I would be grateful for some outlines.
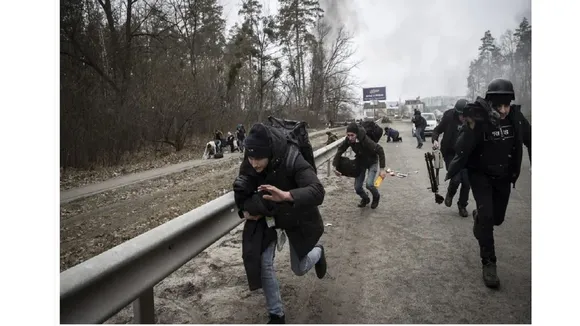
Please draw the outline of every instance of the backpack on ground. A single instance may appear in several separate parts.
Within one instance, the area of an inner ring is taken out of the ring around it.
[[[224,156],[223,152],[219,152],[213,155],[214,159],[220,159],[224,157]]]
[[[309,140],[306,122],[275,118],[269,115],[268,119],[270,126],[281,129],[289,138],[298,144],[298,149],[306,161],[313,167],[315,172],[317,171],[312,146]],[[291,149],[289,158],[287,161],[289,165],[293,165],[299,151],[292,151]]]
[[[383,129],[373,121],[363,121],[361,124],[364,128],[367,136],[371,139],[376,143],[378,143],[383,134]]]

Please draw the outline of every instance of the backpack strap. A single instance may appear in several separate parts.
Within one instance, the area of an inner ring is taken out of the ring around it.
[[[295,162],[300,152],[298,146],[293,144],[289,144],[290,148],[286,157],[286,171],[292,171]]]

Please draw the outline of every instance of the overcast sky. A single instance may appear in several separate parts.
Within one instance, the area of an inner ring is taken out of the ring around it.
[[[356,59],[364,61],[354,73],[363,87],[385,86],[387,90],[387,100],[392,101],[421,97],[441,95],[466,95],[466,80],[470,61],[476,57],[484,32],[489,29],[497,41],[507,28],[514,30],[525,16],[531,22],[531,0],[322,0],[321,4],[327,15],[336,23],[343,23],[354,35],[354,40],[357,50]],[[241,0],[220,0],[224,7],[228,28],[236,22]],[[275,14],[277,10],[277,0],[261,0],[265,11]]]

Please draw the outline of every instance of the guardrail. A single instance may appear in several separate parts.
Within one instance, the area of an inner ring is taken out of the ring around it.
[[[158,283],[244,221],[239,218],[232,191],[222,196],[115,247],[65,271],[60,274],[60,324],[102,323],[132,302],[135,322],[143,324],[155,322],[153,286]],[[336,152],[337,146],[344,140],[342,138],[314,152],[316,165],[319,166],[328,161],[328,174],[330,174],[330,161]]]
[[[96,256],[82,263],[60,273],[60,324],[102,323],[125,307],[133,302],[134,323],[142,324],[155,323],[154,296],[153,287],[244,221],[238,216],[232,191],[222,196]],[[314,156],[317,167],[327,162],[327,175],[331,174],[331,160],[335,154],[338,145],[345,139],[341,137],[336,141],[315,151]],[[319,133],[344,128],[340,127],[321,131]]]

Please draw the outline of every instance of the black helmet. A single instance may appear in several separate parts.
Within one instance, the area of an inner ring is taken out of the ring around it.
[[[455,112],[462,115],[466,106],[468,102],[466,99],[459,99],[456,103],[454,107]]]
[[[504,79],[498,79],[500,78],[492,80],[489,84],[486,94],[486,99],[490,99],[490,96],[499,96],[507,98],[510,100],[515,100],[515,94],[513,85],[511,81]]]

